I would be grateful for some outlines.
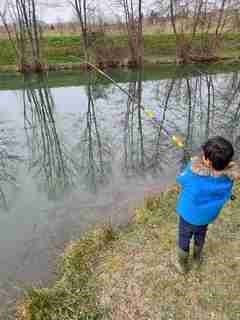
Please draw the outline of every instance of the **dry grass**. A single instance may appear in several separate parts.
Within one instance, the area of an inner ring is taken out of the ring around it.
[[[62,276],[52,288],[34,288],[27,292],[25,300],[19,304],[17,315],[17,320],[56,320],[60,319],[65,320],[91,320],[98,319],[102,314],[95,297],[95,275],[93,275],[94,264],[96,263],[97,254],[115,238],[110,227],[104,228],[97,228],[79,241],[71,243],[66,247],[63,257],[61,274]]]
[[[102,307],[110,311],[105,319],[122,320],[171,319],[208,320],[212,319],[223,320],[235,320],[240,319],[240,255],[239,251],[240,243],[240,233],[239,199],[229,205],[215,225],[211,226],[205,250],[205,262],[199,271],[193,266],[189,274],[185,277],[176,272],[173,265],[175,257],[176,229],[176,217],[174,211],[176,196],[174,191],[152,201],[148,200],[144,209],[138,210],[136,218],[137,224],[128,234],[123,233],[114,247],[102,256],[103,263],[98,267],[98,296]]]
[[[80,242],[72,246],[66,251],[64,261],[64,276],[53,289],[46,289],[36,290],[28,296],[25,306],[25,316],[21,319],[28,320],[78,319],[131,320],[240,320],[240,255],[239,251],[240,243],[240,217],[239,212],[240,202],[239,198],[227,206],[218,221],[210,227],[205,252],[205,262],[198,271],[194,265],[187,276],[183,276],[177,273],[174,267],[177,226],[177,218],[175,212],[177,193],[176,188],[171,190],[156,197],[146,199],[144,207],[136,211],[135,222],[123,230],[118,231],[117,235],[94,237],[94,242],[85,239],[84,245]],[[240,186],[237,186],[236,194],[240,196]],[[66,311],[68,306],[71,306],[71,312]],[[100,239],[100,245],[96,244],[96,239]],[[86,297],[81,296],[87,292]]]

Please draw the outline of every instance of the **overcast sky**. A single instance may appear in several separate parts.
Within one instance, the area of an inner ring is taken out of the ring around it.
[[[40,14],[40,19],[45,21],[49,23],[61,21],[71,21],[73,17],[73,11],[72,7],[63,0],[57,0],[59,1],[53,0],[49,0],[47,1],[41,1],[42,5],[41,4],[40,9],[39,16]]]
[[[47,22],[55,22],[60,20],[67,21],[72,20],[74,16],[74,11],[70,4],[69,4],[68,0],[57,0],[59,1],[53,0],[41,0],[45,4],[42,8],[40,13],[43,20]],[[107,19],[113,19],[117,15],[122,13],[118,4],[119,0],[88,0],[88,2],[91,6],[96,8],[100,12],[102,17],[103,16]],[[150,10],[150,9],[154,0],[143,0],[143,11]]]
[[[74,13],[73,9],[67,0],[36,0],[36,1],[40,8],[40,13],[39,11],[40,19],[48,23],[52,23],[60,21],[71,21],[74,17]],[[119,0],[89,0],[89,3],[100,11],[102,16],[103,14],[105,18],[112,19],[114,18],[114,16],[121,13],[117,4]],[[151,4],[156,0],[143,0],[143,7],[144,11],[151,9],[152,5]],[[3,9],[6,2],[6,0],[0,0],[0,8]]]

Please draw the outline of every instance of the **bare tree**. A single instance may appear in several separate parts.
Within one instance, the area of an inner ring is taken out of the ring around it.
[[[71,4],[75,12],[79,22],[81,29],[81,30],[83,41],[84,50],[85,58],[86,61],[89,61],[89,37],[90,29],[89,31],[88,10],[88,0],[70,0],[70,4]]]
[[[217,50],[221,43],[221,36],[228,23],[232,23],[229,18],[231,12],[232,4],[231,0],[212,1],[198,0],[190,1],[192,0],[170,0],[169,9],[172,27],[174,33],[176,37],[177,51],[177,58],[182,62],[200,61],[198,62],[212,61],[217,59]]]
[[[39,21],[37,17],[37,11],[36,0],[8,0],[4,11],[0,13],[1,17],[9,38],[15,51],[17,58],[20,71],[26,72],[27,71],[41,71],[43,67],[42,65],[41,44],[42,35],[41,28]]]
[[[120,0],[120,3],[122,7],[124,12],[125,22],[127,30],[128,38],[128,42],[131,56],[131,60],[133,65],[140,66],[142,65],[143,49],[143,30],[142,32],[143,24],[142,1],[143,0],[137,0],[134,4],[133,0]]]
[[[106,25],[104,21],[104,17],[101,11],[95,7],[91,1],[87,0],[69,0],[75,12],[78,22],[80,26],[85,59],[86,62],[91,62],[97,64],[100,68],[106,65],[116,66],[119,60],[119,56],[123,50],[120,48],[116,48],[111,40],[107,38],[105,33],[106,29]]]

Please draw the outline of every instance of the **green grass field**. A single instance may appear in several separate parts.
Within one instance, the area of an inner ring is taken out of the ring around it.
[[[77,63],[82,61],[84,57],[80,38],[78,35],[68,36],[51,36],[46,37],[43,43],[43,59],[45,63],[52,64]],[[160,33],[144,34],[144,57],[145,63],[149,62],[157,62],[161,63],[175,61],[176,51],[176,40],[173,34]],[[218,53],[219,56],[223,58],[230,58],[239,59],[240,53],[240,33],[228,33],[223,35],[222,47]],[[98,51],[101,47],[108,47],[110,51],[112,50],[115,56],[115,52],[121,52],[123,59],[127,57],[127,37],[123,35],[117,34],[115,35],[107,35],[103,42],[99,41],[98,46]],[[8,40],[4,39],[0,39],[0,66],[7,66],[16,65],[16,59],[13,48]]]

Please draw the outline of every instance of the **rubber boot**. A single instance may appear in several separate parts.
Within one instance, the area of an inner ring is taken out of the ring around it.
[[[199,268],[201,265],[203,260],[202,255],[202,247],[195,245],[194,244],[193,251],[193,260]]]
[[[176,264],[176,267],[179,273],[184,274],[186,274],[188,272],[189,268],[188,262],[189,256],[189,252],[187,252],[183,250],[180,248],[178,248],[177,257],[178,255],[178,260]]]

